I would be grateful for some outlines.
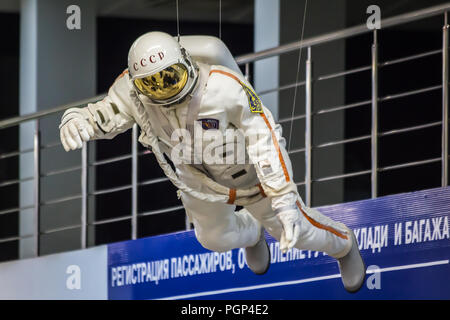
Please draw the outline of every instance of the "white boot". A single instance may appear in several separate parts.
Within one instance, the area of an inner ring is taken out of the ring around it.
[[[268,270],[270,265],[270,251],[264,235],[264,229],[261,229],[261,235],[259,240],[254,246],[245,248],[245,255],[248,267],[257,275],[261,275],[265,274]]]
[[[357,241],[352,230],[349,229],[348,234],[351,236],[352,246],[350,250],[344,257],[338,259],[337,258],[343,284],[346,290],[351,293],[356,293],[362,286],[365,280],[366,268],[365,264],[360,254]]]

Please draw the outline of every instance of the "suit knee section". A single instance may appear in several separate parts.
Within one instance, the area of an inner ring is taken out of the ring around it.
[[[212,251],[219,252],[225,252],[236,248],[235,243],[232,239],[237,237],[235,235],[234,237],[229,233],[224,233],[220,234],[205,234],[197,235],[197,239],[203,247]]]

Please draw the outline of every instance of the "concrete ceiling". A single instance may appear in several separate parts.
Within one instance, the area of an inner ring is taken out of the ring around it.
[[[253,0],[178,0],[179,4],[179,11],[180,19],[186,21],[203,21],[212,22],[219,21],[219,4],[221,1],[222,13],[222,22],[227,23],[253,23]],[[176,20],[176,0],[91,0],[97,2],[97,12],[99,16],[110,17],[118,17],[163,20]],[[0,12],[20,12],[20,0],[0,0]],[[73,4],[77,4],[77,0],[73,0]]]

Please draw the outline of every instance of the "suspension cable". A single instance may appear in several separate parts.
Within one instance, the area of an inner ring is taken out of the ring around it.
[[[176,0],[176,12],[177,28],[177,32],[178,42],[180,42],[180,33],[179,16],[179,4],[178,0]]]
[[[221,40],[222,34],[222,0],[219,0],[219,37]]]
[[[290,124],[289,139],[288,148],[288,152],[290,151],[291,143],[292,132],[294,119],[296,103],[297,93],[298,87],[296,84],[294,91],[293,105],[292,110]],[[305,0],[305,3],[303,17],[301,32],[301,39],[300,43],[303,42],[305,25],[307,8],[308,0]],[[302,47],[300,47],[299,50],[296,75],[295,83],[298,83],[298,79],[299,75],[301,61],[302,51]]]

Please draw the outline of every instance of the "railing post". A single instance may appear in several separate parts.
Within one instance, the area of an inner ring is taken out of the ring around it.
[[[250,68],[249,63],[246,63],[245,66],[245,78],[249,83],[250,79]]]
[[[88,146],[87,142],[83,142],[81,153],[81,218],[80,216],[81,234],[80,238],[81,244],[81,249],[87,248],[87,222],[88,200]]]
[[[188,231],[192,229],[191,226],[191,224],[188,216],[187,215],[186,213],[185,220],[185,230]]]
[[[378,98],[378,50],[377,31],[378,30],[374,29],[373,34],[372,57],[372,118],[371,141],[371,197],[376,199],[378,192]]]
[[[39,119],[35,120],[34,147],[34,216],[33,222],[34,224],[34,241],[35,255],[39,257],[40,251],[40,138],[39,123]]]
[[[448,67],[448,50],[449,40],[448,31],[449,27],[448,22],[448,15],[446,11],[444,14],[443,38],[442,57],[442,123],[442,187],[446,187],[448,184],[448,84],[449,80]]]
[[[312,205],[312,68],[311,51],[311,47],[308,47],[307,51],[306,70],[306,77],[305,94],[306,98],[305,105],[305,119],[306,123],[305,138],[305,203],[308,207]]]
[[[133,240],[137,239],[137,228],[138,220],[137,222],[138,202],[138,144],[138,128],[137,124],[134,124],[132,130],[132,217],[131,221],[132,233],[132,238]]]

